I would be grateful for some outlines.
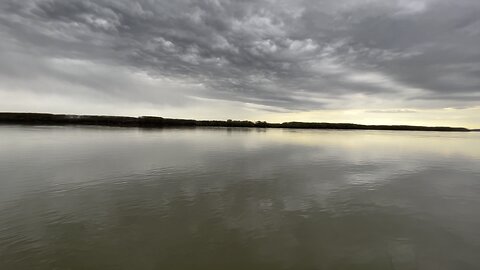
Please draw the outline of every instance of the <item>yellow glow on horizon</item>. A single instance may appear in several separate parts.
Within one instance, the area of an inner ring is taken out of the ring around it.
[[[452,108],[419,110],[402,109],[388,110],[323,110],[285,113],[267,113],[262,115],[263,119],[273,122],[287,122],[291,121],[312,122],[326,122],[349,123],[372,125],[410,125],[433,126],[444,126],[474,128],[480,128],[480,107],[473,107],[475,108],[457,109]]]

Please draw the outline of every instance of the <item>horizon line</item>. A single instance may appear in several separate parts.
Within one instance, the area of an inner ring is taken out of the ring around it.
[[[438,126],[408,125],[398,124],[376,124],[372,125],[349,123],[315,122],[292,121],[277,123],[279,122],[272,123],[265,121],[239,120],[231,120],[233,119],[222,120],[179,118],[169,118],[151,115],[137,116],[107,115],[81,114],[61,114],[47,113],[25,112],[0,112],[0,123],[27,124],[42,124],[46,125],[57,124],[69,125],[67,124],[89,125],[112,126],[162,127],[169,126],[207,126],[230,127],[247,127],[270,128],[288,128],[311,129],[346,129],[391,130],[446,131],[480,131],[479,129],[474,129],[462,127]]]

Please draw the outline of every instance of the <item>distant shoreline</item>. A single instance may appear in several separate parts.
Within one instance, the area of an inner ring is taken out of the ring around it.
[[[44,125],[89,125],[104,126],[127,127],[159,128],[170,127],[236,127],[259,128],[276,128],[299,129],[330,129],[353,130],[381,130],[404,131],[427,131],[464,132],[475,131],[461,127],[437,127],[421,126],[399,125],[365,125],[346,123],[321,123],[299,122],[270,123],[262,121],[256,121],[258,122],[230,120],[225,121],[217,120],[204,120],[176,119],[148,116],[135,117],[115,116],[83,115],[54,114],[39,113],[0,113],[0,124]]]

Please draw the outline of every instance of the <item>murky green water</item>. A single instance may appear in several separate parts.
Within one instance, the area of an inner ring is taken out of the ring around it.
[[[422,132],[205,129],[142,130],[88,127],[29,127],[1,126],[0,131],[0,270],[43,269],[170,269],[229,269],[433,269],[480,269],[480,133],[446,133]]]

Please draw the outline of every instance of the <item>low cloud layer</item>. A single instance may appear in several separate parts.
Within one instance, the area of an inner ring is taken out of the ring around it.
[[[256,109],[269,112],[363,109],[379,113],[414,112],[418,109],[473,108],[480,103],[480,2],[476,0],[347,0],[343,1],[325,0],[224,0],[98,0],[94,1],[68,0],[33,0],[29,1],[3,0],[0,4],[0,91],[5,95],[47,95],[78,99],[87,111],[90,104],[135,104],[139,108],[191,108],[206,100],[237,106],[243,110]]]

